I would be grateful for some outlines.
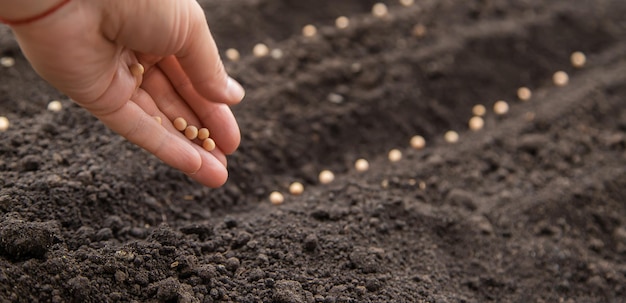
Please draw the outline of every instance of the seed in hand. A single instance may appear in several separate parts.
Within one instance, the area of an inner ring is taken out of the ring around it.
[[[179,131],[184,131],[187,127],[187,122],[184,118],[180,117],[177,117],[173,122],[174,127]]]
[[[201,140],[205,140],[205,139],[209,138],[210,134],[209,130],[206,128],[201,128],[198,130],[197,139]]]
[[[198,129],[196,126],[190,125],[185,128],[184,134],[189,140],[193,140],[197,138],[198,134]]]
[[[208,138],[204,140],[202,144],[203,148],[208,151],[211,151],[215,149],[216,145],[215,141],[211,138]]]

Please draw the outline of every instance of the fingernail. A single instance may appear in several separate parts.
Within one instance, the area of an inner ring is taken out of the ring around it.
[[[227,95],[229,99],[230,100],[238,102],[242,100],[243,99],[245,95],[245,91],[243,87],[235,80],[229,76],[227,86]]]

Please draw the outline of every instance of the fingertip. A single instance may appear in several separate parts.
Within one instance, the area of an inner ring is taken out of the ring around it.
[[[228,172],[224,164],[213,155],[209,153],[201,153],[202,163],[200,169],[194,173],[187,173],[191,178],[204,185],[213,188],[217,188],[225,184],[228,178]]]
[[[241,102],[245,96],[245,91],[241,84],[236,81],[236,80],[229,76],[227,79],[227,83],[226,94],[230,104],[235,104]]]

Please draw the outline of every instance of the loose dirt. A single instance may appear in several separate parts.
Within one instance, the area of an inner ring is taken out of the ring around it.
[[[626,39],[626,2],[619,0],[573,1],[512,0],[417,0],[410,8],[388,0],[389,16],[380,18],[371,15],[372,1],[200,0],[222,53],[229,48],[239,49],[241,60],[226,63],[228,71],[248,89],[245,101],[234,109],[242,130],[242,146],[229,160],[230,179],[222,189],[206,189],[115,134],[36,76],[6,28],[0,28],[0,55],[15,57],[14,67],[0,67],[0,116],[8,117],[11,127],[0,135],[0,302],[622,302],[626,296]],[[483,104],[487,109],[482,130],[472,132],[467,126],[475,104]],[[282,51],[282,57],[254,57],[251,50],[257,42]],[[571,67],[570,54],[581,50],[588,60],[583,68]],[[326,168],[336,173],[333,183],[320,185],[317,174]],[[561,70],[569,75],[568,86],[556,87],[551,76]],[[511,108],[505,116],[492,113],[496,100],[506,100]],[[426,147],[417,151],[408,145],[414,134],[426,138]],[[285,195],[282,205],[272,205],[267,197],[276,189]],[[304,192],[296,197],[287,192],[293,181],[304,183]],[[516,98],[519,86],[533,90],[531,99],[523,102]],[[403,153],[401,161],[390,163],[386,154],[395,147]],[[357,172],[353,165],[358,158],[368,159],[369,171]],[[335,28],[335,19],[341,15],[351,18],[347,29]],[[310,23],[318,29],[314,37],[301,36],[302,27]],[[459,132],[458,143],[446,143],[443,134],[450,130]],[[61,99],[62,111],[47,111],[47,103]]]

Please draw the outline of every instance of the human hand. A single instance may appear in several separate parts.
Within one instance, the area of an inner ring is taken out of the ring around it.
[[[111,129],[203,184],[212,187],[219,187],[227,180],[226,155],[235,151],[240,141],[239,128],[229,106],[240,102],[244,95],[244,89],[226,74],[202,10],[195,0],[142,0],[124,1],[110,0],[92,1],[72,0],[51,15],[35,22],[12,27],[24,53],[36,71],[45,79],[94,115]],[[218,147],[209,153],[175,129],[171,122],[177,117],[183,117],[192,125],[208,128]],[[137,62],[144,66],[143,81],[136,79],[128,68]],[[158,123],[154,116],[162,117],[162,125]]]

